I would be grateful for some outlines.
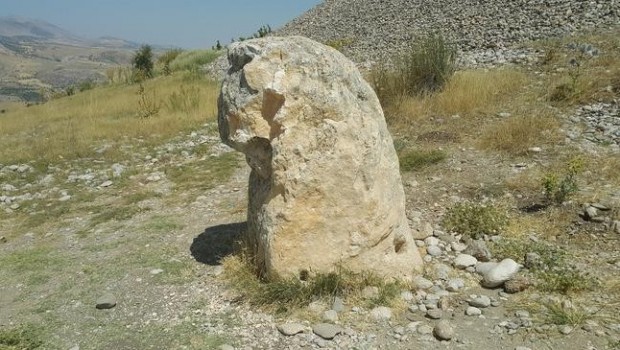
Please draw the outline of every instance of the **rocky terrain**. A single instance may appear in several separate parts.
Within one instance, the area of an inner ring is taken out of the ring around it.
[[[620,20],[620,3],[614,0],[575,1],[571,0],[511,0],[507,1],[449,0],[425,1],[391,0],[330,0],[322,3],[293,20],[277,31],[276,35],[303,35],[318,41],[338,46],[348,56],[357,62],[380,62],[403,50],[420,35],[435,31],[441,31],[453,39],[461,51],[468,52],[476,51],[496,55],[499,60],[517,44],[533,40],[562,36],[617,25]]]

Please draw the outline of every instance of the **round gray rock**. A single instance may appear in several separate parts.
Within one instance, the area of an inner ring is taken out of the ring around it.
[[[329,340],[333,339],[334,337],[342,332],[342,328],[336,325],[325,323],[321,323],[314,325],[312,329],[315,334],[324,339]]]
[[[489,297],[482,295],[484,296],[479,296],[468,301],[468,305],[478,308],[486,308],[490,306],[491,305],[491,301]]]
[[[440,320],[434,328],[433,333],[438,339],[443,340],[449,340],[453,338],[455,334],[454,328],[452,326],[447,320]]]
[[[482,313],[482,311],[478,308],[471,306],[470,306],[466,309],[465,314],[468,316],[480,316]]]
[[[305,328],[306,327],[299,323],[286,323],[277,326],[278,331],[284,335],[289,336],[295,335],[304,332]]]
[[[97,299],[96,304],[96,308],[99,309],[110,309],[116,306],[117,302],[117,301],[114,295],[110,293],[106,293]]]
[[[475,266],[478,261],[474,256],[467,254],[459,254],[454,260],[453,262],[455,267],[459,269],[464,269],[471,266]]]
[[[389,320],[392,316],[392,312],[390,308],[381,306],[382,307],[377,307],[373,309],[372,309],[370,313],[372,318],[377,321],[384,321]]]

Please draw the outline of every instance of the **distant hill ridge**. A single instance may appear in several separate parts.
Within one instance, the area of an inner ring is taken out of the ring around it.
[[[489,49],[500,49],[524,41],[564,35],[579,31],[619,25],[620,21],[620,0],[345,0],[327,0],[286,24],[275,35],[303,35],[324,43],[339,42],[344,53],[358,62],[377,60],[392,52],[401,51],[416,36],[429,31],[440,30],[454,39],[462,51]]]
[[[89,39],[80,37],[62,28],[42,20],[11,16],[7,17],[0,17],[0,38],[5,42],[16,44],[23,42],[38,42],[53,43],[86,47],[96,47],[127,48],[134,49],[140,46],[139,44],[119,38],[109,37],[103,37],[96,39]]]

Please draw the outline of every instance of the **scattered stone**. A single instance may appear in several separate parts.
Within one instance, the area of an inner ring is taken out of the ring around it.
[[[416,289],[420,290],[424,290],[429,289],[434,286],[433,282],[421,276],[415,276],[413,280],[413,285]]]
[[[454,241],[456,242],[450,242],[450,246],[454,252],[461,252],[467,249],[467,245],[463,243]]]
[[[289,336],[291,336],[304,332],[305,328],[305,326],[299,323],[286,323],[277,326],[278,331],[284,335]]]
[[[534,153],[538,153],[542,152],[542,148],[540,147],[532,147],[528,148],[528,151]]]
[[[483,262],[487,262],[491,259],[492,255],[490,251],[487,247],[485,241],[481,240],[472,240],[468,245],[467,249],[465,249],[462,253],[470,255],[474,257],[478,260]]]
[[[479,308],[472,306],[470,306],[466,309],[465,314],[468,316],[479,316],[483,313],[482,312]]]
[[[461,289],[465,286],[464,280],[459,278],[454,278],[456,279],[450,279],[447,283],[446,290],[450,292],[455,292]]]
[[[164,271],[163,269],[157,268],[158,269],[154,269],[150,270],[150,274],[153,275],[157,275],[163,273]]]
[[[67,201],[71,199],[71,196],[69,195],[64,195],[58,199],[58,201],[63,202]]]
[[[558,330],[561,334],[566,335],[570,334],[573,330],[573,327],[569,325],[562,325],[558,327]]]
[[[516,276],[509,280],[504,283],[504,292],[512,294],[516,293],[521,292],[525,290],[530,287],[531,283],[529,279],[527,277],[523,276]]]
[[[114,295],[110,293],[106,293],[97,299],[96,304],[96,308],[99,309],[110,309],[116,306],[117,302],[115,297]]]
[[[592,206],[588,205],[587,205],[584,210],[583,213],[583,218],[586,220],[592,220],[598,216],[598,209]]]
[[[454,336],[454,329],[450,323],[446,320],[440,320],[434,328],[433,332],[436,337],[441,340],[449,340],[453,338]]]
[[[338,315],[336,311],[334,310],[326,310],[323,314],[323,321],[328,322],[334,323],[338,321]]]
[[[542,258],[541,257],[538,253],[532,252],[528,252],[525,256],[524,266],[529,269],[540,267],[541,267],[542,262]]]
[[[0,236],[0,243],[5,243],[7,242],[7,238],[4,236]]]
[[[468,301],[468,305],[479,308],[486,308],[490,306],[491,304],[491,299],[486,296],[483,295],[476,297]]]
[[[118,163],[116,163],[111,166],[113,177],[120,177],[125,170],[125,166],[122,165]]]
[[[435,257],[441,256],[443,253],[442,249],[439,246],[435,245],[431,245],[433,246],[428,246],[426,250],[427,250],[428,255]]]
[[[429,237],[428,236],[425,240],[424,238],[424,242],[426,246],[437,246],[439,243],[440,242],[439,239],[433,236]]]
[[[371,317],[376,321],[384,321],[389,320],[392,316],[392,312],[390,308],[382,306],[372,309],[370,312]]]
[[[312,329],[314,333],[315,334],[324,339],[329,340],[333,339],[338,334],[342,333],[342,328],[336,325],[331,324],[327,323],[320,323],[313,326]]]
[[[428,325],[424,325],[426,324],[422,325],[418,325],[417,328],[417,332],[424,335],[433,333],[433,328]]]
[[[223,344],[217,347],[218,350],[235,350],[235,348],[231,345],[227,344]]]
[[[531,350],[530,348],[522,346],[518,346],[514,349],[517,350]]]
[[[513,277],[520,270],[520,265],[511,259],[504,259],[496,266],[492,268],[483,274],[483,278],[482,285],[487,288],[495,288],[501,286],[505,282]]]
[[[432,309],[427,311],[426,316],[431,319],[441,319],[443,315],[443,311],[440,309]]]
[[[467,254],[459,254],[454,260],[453,262],[455,267],[459,269],[464,269],[471,266],[475,266],[478,261],[477,260],[474,256]]]
[[[413,240],[405,210],[405,197],[395,149],[379,102],[373,89],[364,79],[354,63],[332,48],[301,36],[278,37],[270,36],[231,44],[228,48],[229,70],[222,83],[218,111],[218,124],[222,142],[245,154],[246,160],[251,167],[246,236],[253,256],[260,262],[266,276],[297,274],[302,269],[317,272],[330,271],[336,264],[355,270],[371,271],[386,277],[410,278],[422,269],[423,261]]]
[[[106,188],[106,187],[110,187],[113,183],[112,181],[108,180],[106,181],[105,181],[99,185],[99,187]]]
[[[335,297],[332,306],[332,310],[337,311],[335,312],[340,312],[344,311],[344,302],[342,298],[340,297]]]

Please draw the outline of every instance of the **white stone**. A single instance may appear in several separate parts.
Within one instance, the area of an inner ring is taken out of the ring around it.
[[[392,316],[392,312],[390,308],[381,306],[382,307],[377,307],[373,309],[372,309],[370,313],[372,318],[376,321],[384,321],[389,320]]]
[[[482,286],[489,288],[493,288],[501,286],[504,282],[510,279],[516,275],[520,269],[520,265],[511,259],[504,259],[496,266],[483,273],[483,277]]]
[[[483,313],[482,312],[479,308],[471,306],[470,306],[466,309],[465,314],[468,316],[479,316]]]
[[[471,266],[475,266],[477,262],[478,262],[476,258],[470,255],[466,254],[459,254],[454,260],[453,262],[455,267],[459,269],[464,269]]]
[[[258,271],[266,275],[298,275],[300,271],[329,272],[339,265],[355,271],[371,271],[381,276],[409,279],[422,269],[422,259],[413,240],[405,213],[405,198],[399,170],[398,160],[377,96],[353,63],[336,50],[306,38],[293,36],[261,38],[230,44],[228,56],[230,67],[222,85],[218,106],[218,122],[222,141],[236,150],[244,153],[250,168],[248,216],[248,250]]]

